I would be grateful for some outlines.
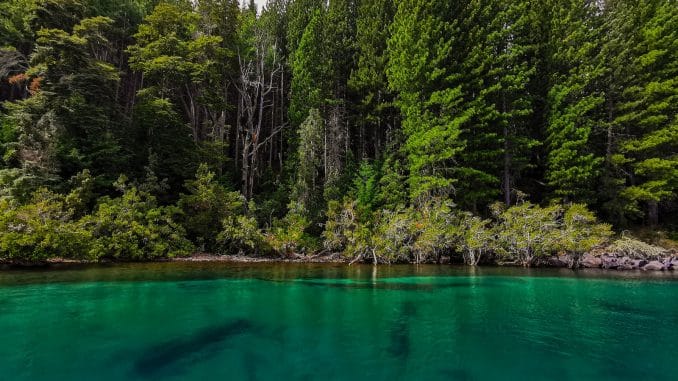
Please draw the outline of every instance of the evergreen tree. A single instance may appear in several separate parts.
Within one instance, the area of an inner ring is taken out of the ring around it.
[[[390,88],[397,93],[397,104],[400,110],[405,141],[403,149],[407,157],[409,194],[412,201],[422,203],[433,196],[450,194],[456,181],[454,174],[456,166],[454,160],[463,149],[464,143],[460,138],[462,127],[470,119],[470,113],[463,109],[463,95],[461,87],[455,80],[456,73],[451,72],[448,65],[452,59],[453,30],[449,21],[452,10],[445,1],[425,0],[407,0],[399,3],[392,26],[391,36],[388,42],[389,62],[387,70]]]
[[[475,120],[472,128],[481,130],[472,134],[479,137],[480,143],[473,143],[472,149],[480,149],[480,154],[476,153],[477,160],[468,165],[500,179],[501,191],[504,201],[508,206],[512,201],[512,194],[519,189],[521,172],[532,164],[531,151],[537,144],[531,118],[534,110],[534,98],[529,89],[536,72],[536,39],[533,31],[537,29],[535,11],[529,1],[484,1],[477,4],[474,9],[480,19],[475,22],[486,27],[477,31],[477,39],[466,60],[466,69],[475,71],[473,83],[481,86],[466,90],[472,92],[471,109]],[[492,179],[483,174],[478,173],[474,175],[480,178],[479,184],[493,184]],[[487,138],[492,138],[493,144],[486,146]],[[501,152],[499,160],[495,156],[497,152]],[[485,24],[479,20],[489,20]]]
[[[675,198],[678,187],[678,8],[670,1],[660,1],[655,3],[650,2],[646,10],[636,9],[638,13],[645,16],[636,33],[638,41],[633,47],[633,59],[630,66],[631,73],[629,77],[618,108],[618,113],[615,123],[623,127],[628,137],[621,142],[615,162],[629,169],[626,186],[621,192],[621,196],[627,201],[626,208],[631,212],[639,212],[641,202],[646,206],[648,222],[653,225],[658,224],[660,202]]]
[[[596,129],[602,127],[605,100],[601,82],[605,69],[604,63],[599,55],[600,46],[597,4],[585,0],[555,1],[548,6],[551,13],[550,34],[548,44],[548,71],[551,75],[548,94],[547,137],[546,141],[548,150],[546,179],[553,190],[554,196],[563,198],[567,201],[588,202],[594,201],[594,195],[601,166],[603,160],[593,138]]]
[[[357,10],[356,23],[356,68],[351,74],[349,81],[349,88],[357,99],[355,122],[359,125],[358,137],[359,141],[359,157],[365,157],[372,153],[375,157],[379,154],[387,140],[392,138],[395,122],[395,111],[393,107],[393,96],[388,87],[388,80],[386,76],[386,68],[388,64],[387,45],[391,23],[395,12],[395,5],[393,0],[384,0],[372,1],[362,0]]]

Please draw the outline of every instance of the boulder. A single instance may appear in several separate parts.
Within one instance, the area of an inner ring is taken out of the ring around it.
[[[663,270],[665,269],[664,264],[658,261],[651,261],[643,267],[643,270],[650,271],[658,271]]]
[[[549,267],[568,267],[570,259],[570,257],[566,255],[562,255],[564,256],[553,257],[549,257],[547,263]]]
[[[617,258],[608,256],[603,256],[602,259],[602,268],[605,269],[617,269],[619,266],[619,262]]]
[[[638,269],[637,266],[636,268],[632,262],[624,262],[626,263],[622,263],[617,266],[617,270],[634,270]]]
[[[634,270],[635,269],[640,269],[644,267],[648,262],[646,260],[642,259],[637,259],[632,261]]]
[[[597,268],[601,267],[602,263],[602,259],[591,254],[585,254],[582,258],[580,263],[582,267],[587,268]]]

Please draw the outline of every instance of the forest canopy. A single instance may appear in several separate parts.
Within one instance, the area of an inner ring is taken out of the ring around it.
[[[670,232],[678,230],[678,7],[673,0],[481,0],[269,0],[262,9],[233,0],[4,0],[0,8],[0,258],[38,259],[51,257],[145,259],[183,255],[198,251],[228,254],[301,253],[338,250],[358,259],[381,261],[418,261],[455,253],[475,265],[485,252],[530,264],[536,256],[565,251],[576,253],[605,241],[615,231],[646,226]],[[532,231],[542,233],[538,241],[528,238]]]

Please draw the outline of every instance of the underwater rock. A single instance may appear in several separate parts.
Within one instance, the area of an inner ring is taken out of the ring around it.
[[[231,338],[253,330],[253,325],[250,321],[243,319],[238,319],[230,322],[202,329],[187,337],[183,337],[171,340],[148,348],[134,363],[134,369],[138,374],[145,375],[152,375],[161,372],[166,369],[186,362],[190,362],[192,357],[204,352],[208,352],[215,346]]]

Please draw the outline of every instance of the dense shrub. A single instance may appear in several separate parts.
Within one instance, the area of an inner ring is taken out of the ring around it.
[[[45,189],[39,189],[33,196],[29,203],[22,205],[9,198],[0,199],[0,259],[16,261],[39,261],[57,257],[64,258],[87,259],[95,259],[94,241],[91,232],[72,220],[72,210],[68,208],[66,197],[50,192]]]
[[[190,254],[193,249],[192,245],[185,235],[185,230],[175,220],[180,211],[176,206],[158,206],[155,197],[135,186],[127,184],[125,178],[121,177],[116,184],[122,192],[121,197],[113,198],[105,197],[100,200],[93,214],[84,217],[80,222],[83,227],[92,233],[95,243],[95,249],[99,256],[125,260],[142,260],[183,256]]]
[[[320,246],[316,237],[310,235],[307,231],[311,224],[308,217],[308,213],[300,203],[292,202],[288,207],[289,211],[284,218],[274,220],[273,225],[266,234],[266,242],[272,249],[281,255],[285,256],[289,256],[296,253],[308,253],[316,251]]]
[[[181,195],[178,205],[183,212],[181,221],[186,230],[189,237],[201,251],[217,251],[223,249],[223,242],[227,237],[218,238],[226,230],[230,231],[237,222],[237,217],[244,214],[244,201],[242,195],[238,192],[229,191],[215,180],[215,174],[209,170],[206,164],[201,164],[198,169],[194,180],[187,181],[185,185],[189,193]]]
[[[528,202],[524,202],[506,209],[501,205],[494,205],[493,210],[495,218],[496,243],[493,248],[495,252],[506,259],[516,261],[525,266],[531,266],[537,258],[552,255],[562,251],[572,254],[573,262],[569,265],[574,266],[581,254],[606,241],[612,234],[610,225],[597,223],[595,216],[584,205],[574,204],[566,206],[556,205],[541,207]]]
[[[443,200],[422,205],[418,207],[401,208],[395,211],[384,210],[375,214],[370,220],[364,221],[355,201],[348,200],[343,203],[329,203],[328,220],[323,234],[325,249],[344,253],[355,260],[368,260],[374,262],[439,262],[442,256],[460,255],[465,264],[476,265],[486,256],[491,254],[504,260],[530,266],[539,258],[562,252],[568,253],[572,259],[571,266],[575,266],[583,253],[606,241],[612,233],[609,225],[597,223],[595,216],[584,205],[574,204],[566,206],[556,205],[543,208],[529,203],[523,203],[507,208],[498,204],[493,207],[494,220],[482,219],[467,212],[458,211],[451,202]]]

